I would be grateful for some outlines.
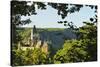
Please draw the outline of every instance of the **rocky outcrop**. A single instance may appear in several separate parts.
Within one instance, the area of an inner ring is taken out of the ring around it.
[[[51,41],[51,44],[52,48],[56,49],[55,50],[55,52],[61,48],[62,48],[62,44],[63,45],[65,40],[76,39],[77,37],[75,33],[74,34],[73,30],[69,29],[65,29],[64,31],[44,31],[39,34],[40,36],[40,40],[44,42],[45,41]],[[49,46],[49,45],[48,44],[48,46]]]

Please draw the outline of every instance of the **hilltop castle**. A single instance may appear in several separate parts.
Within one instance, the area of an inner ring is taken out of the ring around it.
[[[45,41],[41,40],[41,38],[37,30],[35,25],[34,25],[31,31],[31,33],[30,37],[27,41],[27,42],[23,47],[20,42],[19,44],[18,47],[18,49],[21,49],[26,50],[27,48],[32,49],[36,48],[40,48],[43,52],[48,53],[48,43]],[[27,45],[26,46],[26,44],[27,44]]]

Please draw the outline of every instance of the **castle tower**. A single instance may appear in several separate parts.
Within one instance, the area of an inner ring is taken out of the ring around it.
[[[37,42],[38,37],[37,34],[36,26],[34,25],[32,30],[31,31],[31,43],[32,41],[31,46],[34,46]]]
[[[45,40],[42,47],[42,52],[46,53],[47,55],[48,51],[48,44]]]
[[[35,35],[37,33],[36,26],[34,25],[31,31],[31,40],[33,40],[34,33]]]

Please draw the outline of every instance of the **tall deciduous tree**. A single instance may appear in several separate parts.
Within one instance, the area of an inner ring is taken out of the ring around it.
[[[54,59],[54,63],[61,63],[72,62],[76,62],[91,61],[96,61],[97,59],[97,27],[94,23],[84,22],[85,25],[79,28],[80,36],[79,34],[80,38],[76,40],[69,40],[65,41],[63,48],[61,49],[55,54]]]

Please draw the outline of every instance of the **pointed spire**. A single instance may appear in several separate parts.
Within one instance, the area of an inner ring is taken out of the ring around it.
[[[33,29],[33,34],[37,33],[36,26],[34,24]]]

